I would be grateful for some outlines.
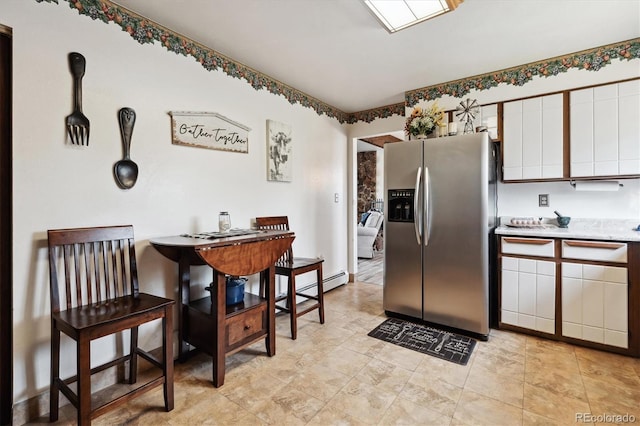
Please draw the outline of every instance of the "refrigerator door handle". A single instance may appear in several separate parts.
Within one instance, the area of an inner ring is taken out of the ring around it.
[[[422,171],[422,167],[419,167],[416,174],[415,190],[414,195],[414,223],[415,233],[418,246],[421,244],[422,224],[422,214],[420,214],[420,188]]]
[[[431,224],[430,210],[431,206],[430,183],[431,185],[430,178],[429,170],[426,166],[424,169],[424,183],[425,187],[424,196],[424,245],[427,246],[429,241]]]

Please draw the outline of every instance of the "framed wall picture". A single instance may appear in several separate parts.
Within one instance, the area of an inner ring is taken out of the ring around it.
[[[291,126],[286,124],[271,120],[267,120],[267,156],[268,164],[267,171],[268,173],[267,180],[271,181],[288,182],[292,182],[292,146],[293,144]]]

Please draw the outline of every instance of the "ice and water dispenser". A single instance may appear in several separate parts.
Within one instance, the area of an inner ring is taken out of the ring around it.
[[[415,189],[392,189],[388,191],[388,222],[414,222],[414,197]]]

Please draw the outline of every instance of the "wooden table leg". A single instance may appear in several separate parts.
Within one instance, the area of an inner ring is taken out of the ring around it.
[[[184,320],[186,316],[185,310],[188,309],[188,305],[190,300],[190,264],[189,255],[186,250],[182,252],[179,262],[179,294],[178,317],[178,360],[181,362],[185,362],[190,349],[190,345],[184,341],[185,329],[185,322]]]
[[[212,307],[216,326],[215,326],[213,350],[213,381],[214,387],[219,387],[224,384],[225,370],[226,344],[227,339],[226,334],[226,279],[225,274],[219,272],[214,269],[214,274],[216,286],[215,290],[215,296]]]
[[[275,266],[271,265],[264,274],[266,282],[265,285],[267,301],[267,316],[268,322],[267,329],[266,346],[267,354],[273,357],[276,353],[276,339],[275,316]]]

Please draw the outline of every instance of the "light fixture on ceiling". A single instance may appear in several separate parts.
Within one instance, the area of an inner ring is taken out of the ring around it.
[[[440,15],[453,10],[465,0],[363,0],[365,5],[367,6],[390,33],[393,33],[426,20]]]

